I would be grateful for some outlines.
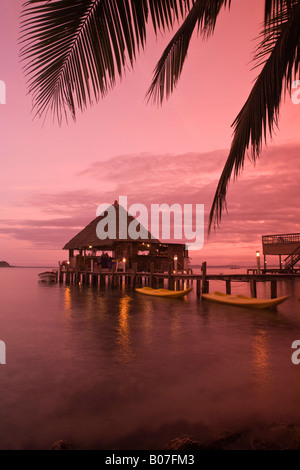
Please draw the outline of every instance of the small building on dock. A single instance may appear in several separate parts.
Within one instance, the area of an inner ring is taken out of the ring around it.
[[[69,259],[68,263],[71,270],[82,272],[87,271],[94,272],[106,270],[123,271],[132,270],[135,265],[138,272],[149,272],[152,264],[155,272],[167,272],[170,268],[179,272],[183,272],[189,268],[189,261],[188,250],[185,244],[181,243],[163,243],[137,222],[139,221],[126,212],[124,208],[115,201],[113,205],[116,217],[116,236],[113,238],[108,236],[104,239],[100,239],[97,234],[97,226],[104,218],[106,214],[101,214],[92,221],[62,248],[69,251]],[[132,222],[144,229],[138,231],[147,235],[136,239],[130,237],[128,227]],[[126,236],[121,238],[120,235],[119,225],[121,218],[126,221],[127,227]]]
[[[267,256],[277,256],[278,260],[278,266],[279,270],[286,271],[293,271],[297,270],[296,265],[300,260],[300,233],[290,233],[286,234],[266,235],[262,236],[262,243],[264,259],[264,270],[268,269],[267,268]]]

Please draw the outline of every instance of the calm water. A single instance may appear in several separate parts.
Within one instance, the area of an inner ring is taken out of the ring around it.
[[[300,367],[291,363],[291,343],[300,337],[300,282],[280,283],[278,295],[290,294],[290,299],[275,310],[257,311],[198,302],[193,292],[187,299],[164,299],[145,297],[125,291],[101,292],[96,289],[77,286],[44,285],[37,282],[38,269],[0,269],[0,340],[5,341],[7,350],[7,364],[0,367],[0,449],[48,449],[57,439],[68,439],[81,449],[151,449],[158,448],[177,435],[190,434],[198,440],[215,435],[225,429],[233,430],[254,424],[277,422],[300,422]],[[232,293],[248,293],[248,287],[242,283],[234,283]],[[269,285],[260,284],[257,295],[269,297]],[[224,283],[216,282],[210,288],[224,291]]]

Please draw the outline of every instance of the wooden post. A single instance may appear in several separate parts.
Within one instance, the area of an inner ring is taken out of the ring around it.
[[[201,294],[201,280],[199,277],[197,280],[197,298],[200,298]]]
[[[171,290],[172,286],[172,267],[171,263],[169,263],[168,268],[168,289]]]
[[[154,288],[154,265],[153,261],[150,265],[150,287],[153,288]]]
[[[229,279],[230,280],[226,280],[226,294],[231,295],[231,280]]]
[[[134,290],[136,285],[136,280],[137,268],[137,264],[136,261],[133,265],[132,283],[132,290]]]
[[[257,296],[257,290],[256,281],[255,279],[251,279],[250,282],[250,287],[251,297],[256,298]]]
[[[115,288],[115,268],[116,270],[115,264],[112,268],[111,283],[111,287],[114,288]]]
[[[63,283],[63,274],[61,264],[59,267],[59,283]]]
[[[272,299],[277,297],[277,281],[275,280],[271,280],[271,297]]]
[[[202,275],[202,293],[209,293],[209,283],[206,278],[207,267],[207,263],[205,262],[203,262],[201,267]]]

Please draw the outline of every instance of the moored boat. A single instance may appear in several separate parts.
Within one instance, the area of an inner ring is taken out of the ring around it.
[[[154,289],[150,287],[144,287],[142,288],[136,288],[135,291],[142,294],[161,297],[177,298],[186,296],[188,294],[192,291],[192,288],[190,288],[182,290],[175,291],[161,288],[159,289]]]
[[[280,304],[286,300],[289,296],[285,296],[271,299],[255,298],[249,297],[242,295],[230,295],[218,292],[215,292],[210,294],[202,294],[202,298],[209,301],[225,304],[240,306],[256,309],[261,309],[273,307]]]
[[[56,282],[57,280],[57,272],[55,271],[44,271],[46,272],[39,273],[38,276],[40,282]]]

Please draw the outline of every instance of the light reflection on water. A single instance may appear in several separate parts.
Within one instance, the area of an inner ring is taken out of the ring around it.
[[[143,296],[125,290],[103,291],[82,286],[40,285],[36,280],[38,270],[0,270],[1,299],[0,324],[0,339],[7,343],[7,366],[0,366],[0,448],[49,448],[55,440],[63,438],[71,440],[83,448],[154,448],[179,435],[192,432],[197,439],[242,424],[287,420],[300,420],[299,398],[300,368],[291,363],[291,343],[300,337],[300,296],[299,283],[280,283],[278,295],[290,294],[291,298],[276,310],[257,311],[199,302],[194,293],[184,299],[162,299]],[[236,293],[245,293],[245,285],[237,284],[232,286]],[[259,285],[260,292],[268,295],[269,285]],[[220,290],[220,284],[212,284],[210,288]]]
[[[120,352],[119,356],[121,361],[126,363],[134,360],[134,355],[132,351],[131,341],[130,336],[130,319],[129,315],[131,298],[127,295],[126,295],[120,299],[119,304],[119,327],[117,331],[118,332],[117,341],[120,346]]]
[[[268,393],[270,388],[271,364],[269,347],[268,340],[268,335],[267,331],[263,329],[259,329],[256,334],[253,338],[252,346],[253,356],[252,363],[254,375],[257,383],[257,392],[263,394]]]

